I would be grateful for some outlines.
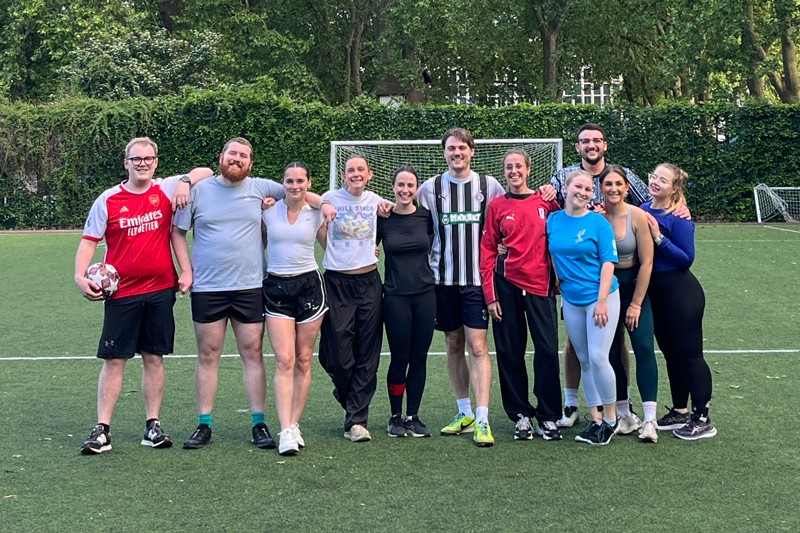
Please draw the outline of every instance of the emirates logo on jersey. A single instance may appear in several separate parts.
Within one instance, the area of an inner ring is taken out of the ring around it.
[[[148,197],[148,198],[150,202],[154,207],[158,207],[160,203],[160,198],[158,194],[153,194]]]

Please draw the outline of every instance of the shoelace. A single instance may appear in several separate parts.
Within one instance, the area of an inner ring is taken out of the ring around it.
[[[557,426],[555,422],[550,421],[546,421],[542,423],[542,427],[547,431],[555,431],[557,430]]]
[[[451,423],[451,425],[458,423],[462,423],[461,422],[465,417],[466,419],[466,415],[462,413],[458,413],[454,418]]]
[[[483,421],[476,423],[476,425],[482,433],[487,434],[489,431],[489,425],[487,421]]]
[[[529,418],[522,415],[518,414],[519,419],[516,425],[516,429],[520,431],[531,431],[532,427]]]

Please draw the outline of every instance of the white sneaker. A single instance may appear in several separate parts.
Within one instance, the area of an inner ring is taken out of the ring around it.
[[[557,422],[557,427],[562,428],[570,428],[577,422],[579,417],[578,410],[577,406],[565,406],[563,411],[563,415]]]
[[[298,422],[289,427],[293,428],[295,440],[301,449],[305,447],[305,443],[300,430]]]
[[[292,425],[278,433],[279,439],[278,453],[281,455],[297,455],[299,452],[299,447],[295,437],[295,432]]]
[[[352,428],[344,433],[344,437],[354,442],[361,442],[370,441],[371,437],[369,431],[364,427],[360,425],[356,424],[351,427]]]
[[[639,429],[641,427],[641,423],[635,415],[630,414],[619,417],[618,422],[618,427],[616,433],[619,435],[628,435]]]
[[[656,443],[658,439],[658,433],[656,421],[653,419],[649,420],[646,420],[643,425],[639,431],[639,439],[648,442]]]

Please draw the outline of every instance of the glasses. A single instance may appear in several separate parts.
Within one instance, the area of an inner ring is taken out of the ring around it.
[[[604,143],[606,139],[600,138],[593,138],[591,139],[580,139],[579,138],[578,143],[582,145],[589,145],[590,143],[599,144]]]
[[[662,181],[668,181],[668,179],[666,178],[662,178],[655,174],[651,173],[649,173],[648,176],[648,180],[651,181],[661,180]]]
[[[157,161],[157,156],[147,156],[145,157],[128,157],[128,161],[135,165],[139,165],[143,163],[147,165],[151,165],[156,159]]]

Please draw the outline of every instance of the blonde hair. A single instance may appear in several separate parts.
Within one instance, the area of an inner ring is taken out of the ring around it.
[[[578,169],[568,174],[565,181],[565,187],[568,187],[576,178],[581,176],[585,176],[589,178],[593,181],[593,176],[588,172],[582,169]]]
[[[125,160],[130,156],[130,151],[134,145],[147,145],[153,148],[155,157],[159,156],[158,155],[158,146],[153,140],[148,137],[139,137],[131,139],[125,148]]]
[[[670,196],[670,204],[665,213],[672,213],[678,206],[687,204],[684,192],[688,184],[688,174],[682,169],[676,165],[669,163],[661,163],[655,168],[662,167],[672,173],[673,177],[672,181],[673,191]]]

